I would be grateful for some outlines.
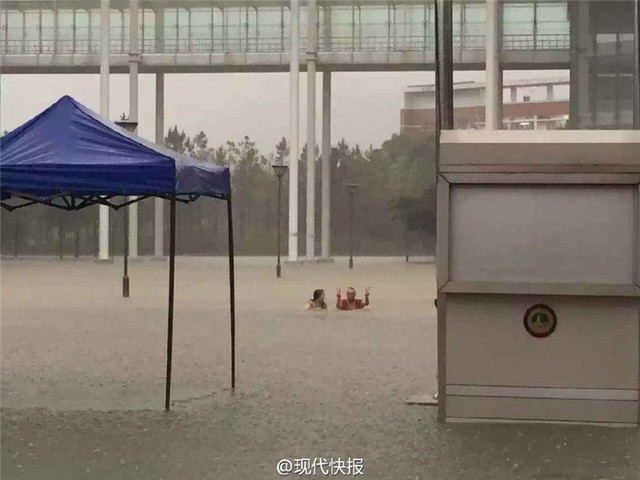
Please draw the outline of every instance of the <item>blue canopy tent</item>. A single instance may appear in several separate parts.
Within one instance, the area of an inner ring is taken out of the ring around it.
[[[66,210],[77,210],[94,205],[105,205],[117,210],[149,197],[160,197],[170,201],[169,295],[165,409],[169,411],[170,403],[175,272],[176,202],[191,202],[201,197],[211,197],[227,201],[229,252],[231,338],[231,385],[235,389],[235,303],[232,207],[229,168],[197,161],[140,138],[97,114],[68,96],[64,96],[54,104],[26,123],[0,138],[0,205],[9,211],[36,204],[42,204]],[[125,196],[135,197],[126,201]]]

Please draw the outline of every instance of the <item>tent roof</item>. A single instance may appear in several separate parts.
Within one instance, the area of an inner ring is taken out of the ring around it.
[[[104,119],[69,96],[64,96],[37,116],[0,139],[0,186],[2,199],[9,198],[12,193],[40,197],[49,197],[62,194],[75,196],[98,195],[203,195],[225,197],[230,194],[230,168],[197,161],[147,141]]]

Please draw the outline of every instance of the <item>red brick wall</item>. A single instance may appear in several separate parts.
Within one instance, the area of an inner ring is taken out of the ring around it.
[[[503,118],[532,118],[537,115],[539,117],[552,117],[569,114],[569,101],[558,101],[556,102],[533,102],[510,104],[503,105]],[[404,133],[410,133],[416,131],[428,130],[431,126],[435,125],[435,109],[403,109],[401,112],[401,131]],[[468,120],[475,122],[483,122],[485,117],[485,106],[475,106],[473,107],[461,107],[455,109],[455,121]]]

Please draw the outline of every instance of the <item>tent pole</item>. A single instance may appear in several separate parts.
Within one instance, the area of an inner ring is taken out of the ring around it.
[[[235,388],[235,293],[234,270],[234,251],[233,232],[232,205],[231,194],[230,192],[227,201],[228,227],[228,239],[229,243],[228,247],[229,263],[230,298],[231,346],[231,387],[233,391]]]
[[[75,226],[75,258],[78,258],[80,253],[80,233],[81,229],[79,213],[75,211],[75,221],[76,219]]]
[[[168,322],[167,353],[166,384],[165,407],[166,412],[170,410],[170,399],[171,377],[173,330],[174,296],[175,274],[175,254],[176,232],[176,197],[172,194],[170,202],[170,248],[169,269]]]
[[[64,247],[64,242],[63,229],[64,217],[63,219],[64,212],[60,210],[59,215],[59,258],[63,260],[64,251],[63,253]]]
[[[130,295],[130,289],[128,271],[129,243],[129,206],[124,207],[123,237],[124,241],[123,250],[123,265],[122,292],[122,296],[127,299]]]

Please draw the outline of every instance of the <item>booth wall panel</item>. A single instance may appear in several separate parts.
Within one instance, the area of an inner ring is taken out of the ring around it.
[[[553,420],[557,421],[619,423],[637,424],[638,420],[637,401],[577,400],[547,399],[473,397],[448,396],[446,406],[447,418],[485,419],[489,420],[498,419],[525,420]]]
[[[603,186],[521,186],[451,185],[450,244],[451,279],[455,281],[487,281],[565,283],[634,284],[635,236],[635,185]]]
[[[489,295],[447,294],[446,357],[446,384],[515,387],[521,386],[590,389],[639,389],[639,371],[640,301],[632,298],[609,298],[513,295]],[[554,309],[558,318],[557,329],[548,338],[535,338],[524,329],[523,319],[526,310],[536,303],[544,303]]]

